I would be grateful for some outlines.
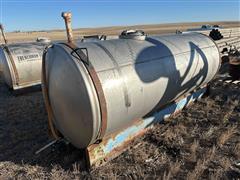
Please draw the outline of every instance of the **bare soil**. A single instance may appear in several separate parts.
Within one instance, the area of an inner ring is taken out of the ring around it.
[[[149,178],[160,179],[236,179],[240,178],[240,105],[240,84],[237,85],[220,81],[222,77],[217,77],[212,83],[210,96],[201,99],[182,111],[178,116],[158,125],[142,137],[134,140],[127,150],[115,159],[101,167],[94,169],[90,172],[82,171],[79,160],[81,155],[79,150],[71,146],[60,143],[50,148],[38,155],[34,155],[36,151],[51,141],[47,132],[47,115],[41,91],[19,95],[14,95],[3,82],[0,74],[0,179],[91,179],[127,179]]]

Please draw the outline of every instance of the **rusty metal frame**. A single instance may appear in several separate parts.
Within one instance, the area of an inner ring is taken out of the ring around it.
[[[207,87],[203,87],[198,90],[193,92],[187,96],[183,97],[177,101],[160,110],[154,114],[145,118],[137,120],[130,126],[122,130],[109,135],[102,140],[99,144],[94,144],[89,146],[86,150],[87,154],[86,158],[87,162],[86,166],[90,169],[93,167],[97,167],[102,165],[121,154],[123,152],[128,148],[131,141],[136,138],[143,135],[145,133],[150,129],[153,128],[154,124],[159,123],[165,119],[173,117],[178,113],[184,108],[188,106],[193,102],[202,97],[207,91]]]
[[[51,107],[48,91],[48,86],[46,76],[46,62],[45,64],[46,59],[47,49],[51,47],[50,46],[46,47],[46,48],[43,53],[42,64],[42,89],[45,105],[47,111],[48,117],[48,129],[49,133],[52,137],[56,139],[60,139],[62,136],[60,132],[56,129],[54,124],[53,122],[54,118],[53,111]]]

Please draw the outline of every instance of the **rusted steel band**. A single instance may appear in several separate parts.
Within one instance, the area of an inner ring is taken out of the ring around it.
[[[45,59],[48,47],[47,46],[43,53],[42,66],[42,90],[45,102],[45,106],[47,111],[48,117],[48,124],[49,134],[55,138],[56,139],[62,138],[60,133],[55,127],[53,121],[53,117],[54,119],[53,113],[50,102],[49,97],[48,90],[48,86],[46,78],[46,74]]]
[[[17,86],[19,83],[19,77],[18,73],[14,60],[10,51],[8,47],[9,46],[4,46],[4,48],[8,56],[12,66],[14,73],[16,81]]]
[[[106,102],[102,86],[99,78],[96,71],[95,70],[90,61],[88,61],[88,64],[84,63],[83,63],[87,70],[91,78],[93,83],[96,90],[99,101],[101,114],[101,126],[100,131],[98,135],[98,139],[102,139],[106,132],[107,126],[107,111]],[[66,43],[68,44],[62,43],[76,51],[77,47],[78,48],[75,44],[71,43]],[[85,59],[89,58],[80,50],[79,53],[82,53],[79,55]]]

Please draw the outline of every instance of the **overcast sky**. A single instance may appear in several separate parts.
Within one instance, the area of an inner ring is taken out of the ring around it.
[[[155,24],[179,22],[213,21],[233,21],[240,20],[240,0],[170,0],[128,0],[115,0],[57,0],[0,0],[0,21],[4,24],[6,31],[21,30],[39,30],[60,29],[64,29],[64,24],[61,15],[61,11],[71,11],[73,14],[73,28],[90,27],[97,27],[106,26],[125,25],[148,24]]]

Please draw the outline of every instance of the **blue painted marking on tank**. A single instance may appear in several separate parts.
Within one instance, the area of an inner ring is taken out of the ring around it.
[[[104,154],[107,154],[114,150],[117,147],[121,145],[126,141],[139,132],[149,127],[150,128],[154,124],[162,122],[163,120],[168,118],[172,115],[178,111],[182,110],[185,107],[191,102],[192,102],[202,97],[202,95],[206,92],[206,88],[203,88],[193,93],[192,94],[169,106],[156,113],[155,114],[140,121],[140,123],[136,125],[133,125],[122,131],[116,136],[115,137],[108,140],[105,146],[101,147],[103,148]]]

